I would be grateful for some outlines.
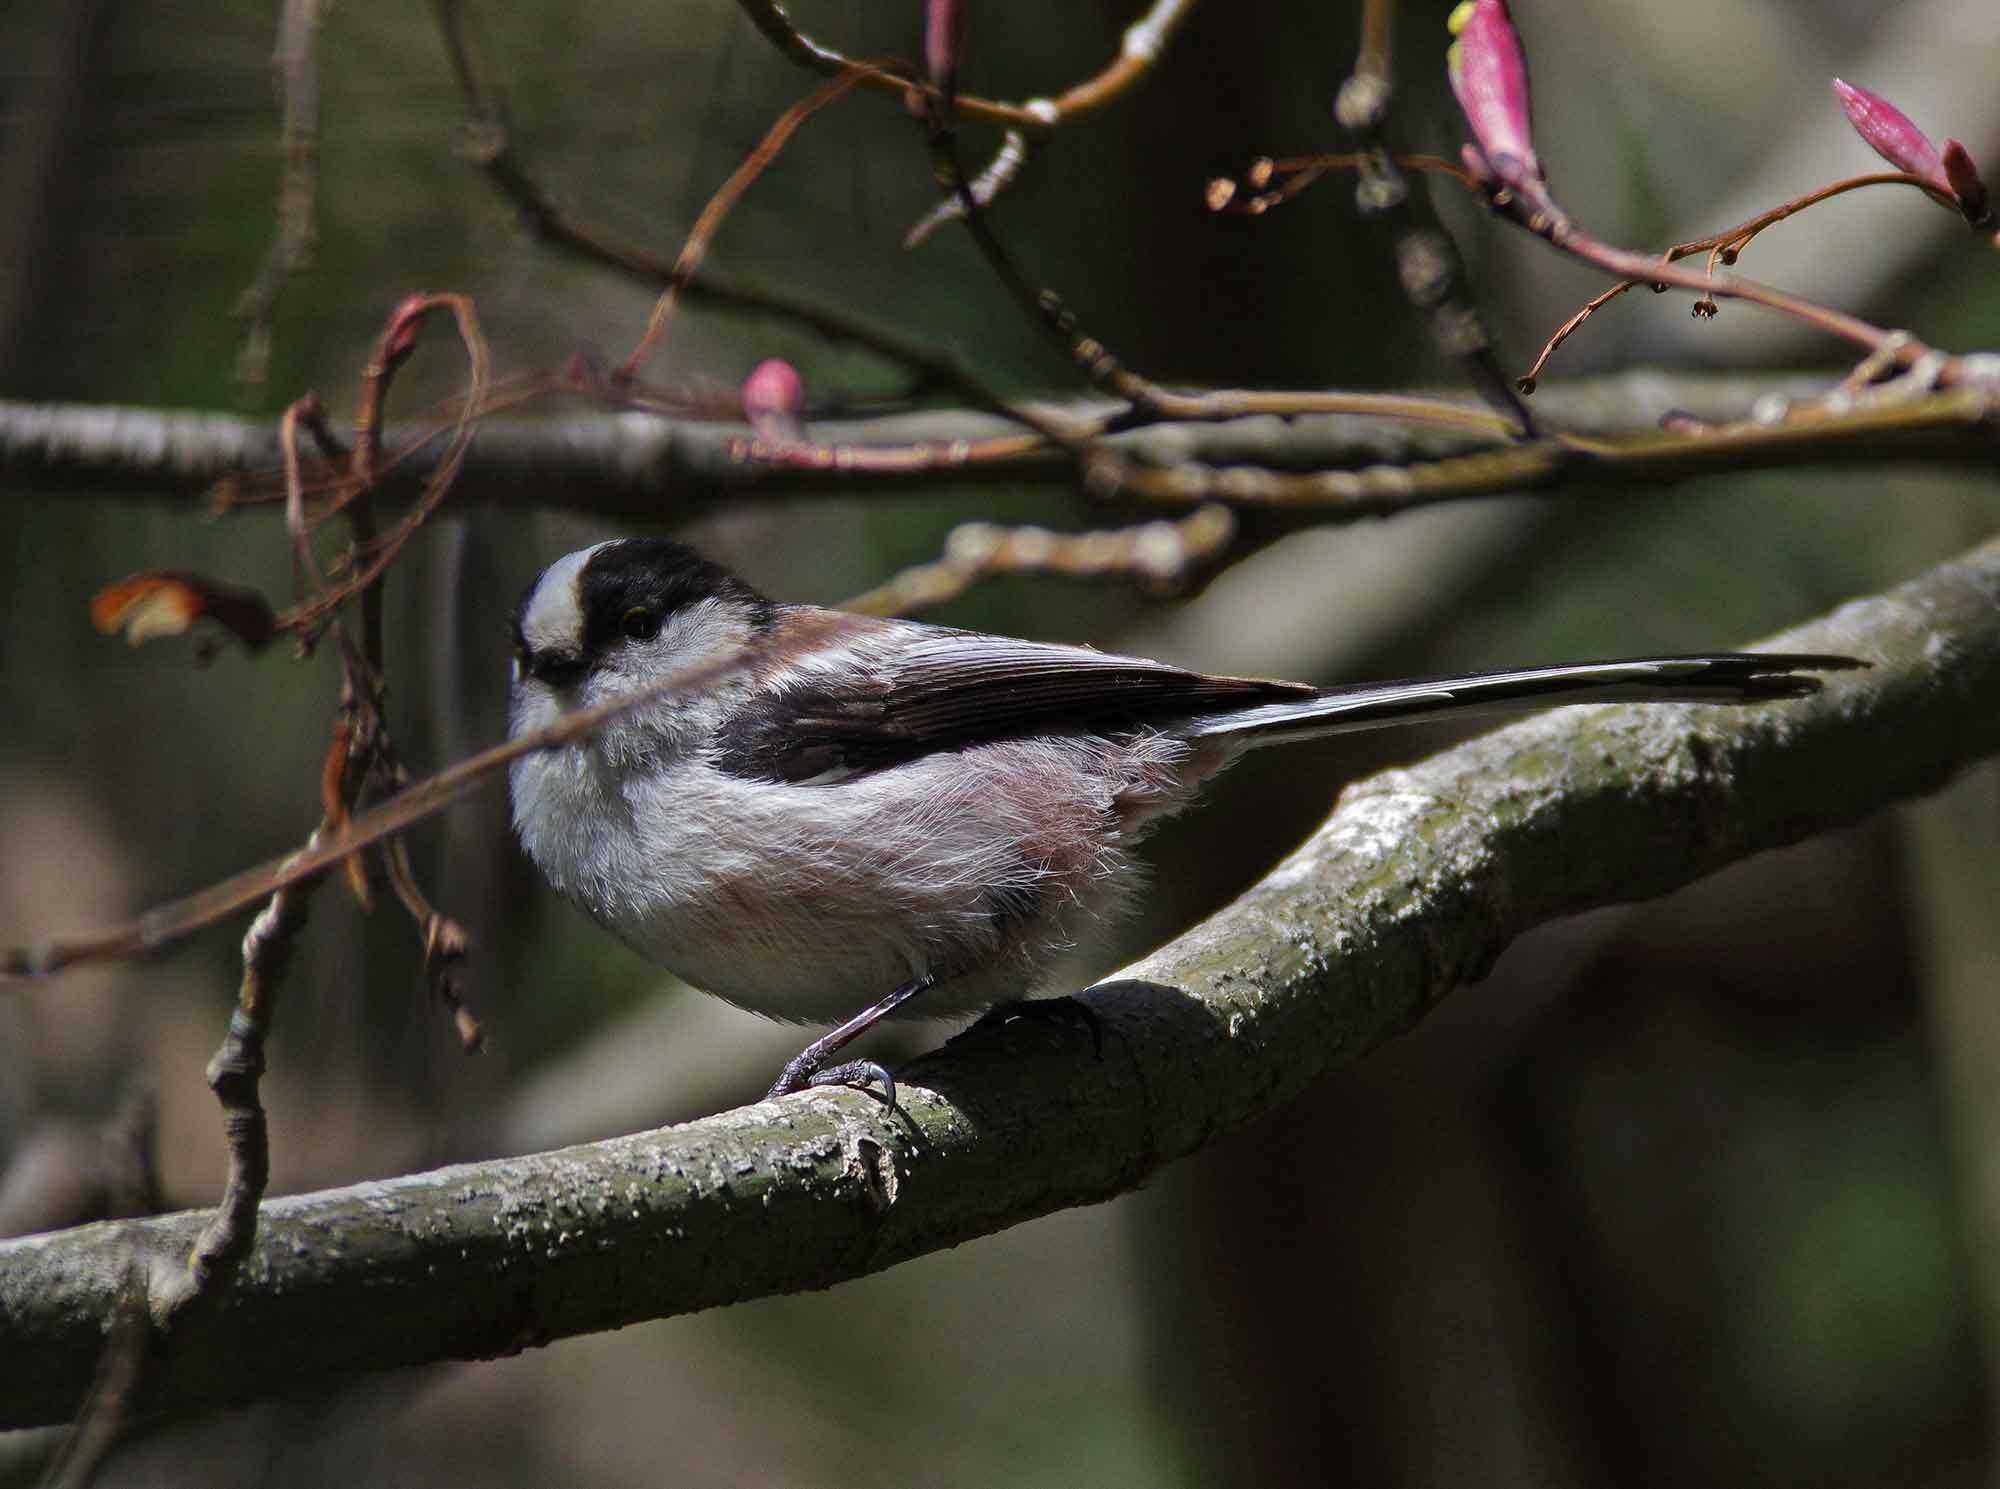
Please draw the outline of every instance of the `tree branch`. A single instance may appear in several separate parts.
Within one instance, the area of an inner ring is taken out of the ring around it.
[[[1773,644],[1865,656],[1877,664],[1802,702],[1742,709],[1655,706],[1565,711],[1529,721],[1354,786],[1315,837],[1233,905],[1086,997],[1106,1032],[1101,1060],[1083,1038],[1019,1025],[978,1031],[902,1072],[906,1115],[893,1121],[861,1093],[817,1092],[628,1138],[272,1201],[243,1267],[157,1341],[139,1407],[194,1410],[396,1365],[503,1354],[557,1338],[775,1293],[827,1286],[1066,1207],[1102,1200],[1261,1114],[1412,1024],[1448,991],[1478,977],[1515,935],[1563,913],[1662,893],[1744,856],[1849,823],[1938,784],[2000,747],[2000,540],[1886,594],[1851,604]],[[0,1428],[60,1420],[86,1391],[136,1245],[150,1258],[154,1299],[177,1276],[204,1217],[188,1213],[0,1243]]]
[[[1193,9],[1194,0],[1154,0],[1145,15],[1124,31],[1119,55],[1093,76],[1068,88],[1055,98],[1034,98],[1021,105],[959,94],[955,106],[964,116],[1041,134],[1052,132],[1068,119],[1101,108],[1126,92],[1154,65],[1172,35]],[[828,76],[857,65],[857,61],[799,31],[778,0],[738,0],[748,17],[776,48],[795,63]],[[900,98],[917,80],[915,76],[903,77],[894,63],[877,66],[868,78],[871,85]]]
[[[1535,401],[1549,427],[1592,439],[1649,441],[1613,472],[1603,461],[1550,459],[1547,444],[1500,446],[1488,435],[1409,420],[1338,414],[1172,421],[1098,438],[1092,449],[1120,457],[1121,476],[1154,474],[1155,500],[1253,499],[1259,477],[1399,468],[1497,449],[1512,461],[1494,480],[1462,481],[1443,496],[1587,485],[1605,474],[1657,483],[1730,469],[1879,460],[1946,464],[2000,459],[1993,395],[1966,389],[1723,439],[1679,441],[1658,438],[1661,417],[1676,410],[1713,425],[1742,419],[1761,400],[1805,400],[1826,393],[1827,380],[1806,375],[1744,377],[1634,373],[1549,387]],[[850,496],[861,490],[923,490],[947,471],[953,481],[1072,480],[1069,454],[1042,445],[1004,459],[954,464],[953,447],[1020,434],[1017,424],[962,408],[815,423],[810,432],[822,448],[930,450],[935,459],[844,467],[745,460],[743,425],[633,413],[481,422],[453,499],[563,507],[622,517],[684,520],[723,500],[754,496]],[[0,491],[188,499],[229,478],[276,472],[281,464],[276,422],[221,414],[92,405],[44,405],[0,400]],[[384,448],[413,450],[396,471],[401,480],[431,476],[446,449],[443,426],[391,425]],[[1039,406],[1077,424],[1113,407],[1096,401]],[[1442,498],[1434,486],[1403,504]]]

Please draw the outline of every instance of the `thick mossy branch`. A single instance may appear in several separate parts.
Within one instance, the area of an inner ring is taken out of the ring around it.
[[[140,1406],[198,1410],[401,1364],[498,1355],[552,1339],[775,1293],[823,1287],[1050,1212],[1115,1195],[1406,1028],[1447,992],[1480,975],[1516,934],[1565,912],[1662,893],[1741,857],[1848,823],[1935,786],[2000,746],[2000,541],[1777,640],[1784,649],[1856,654],[1875,663],[1804,701],[1741,708],[1649,706],[1566,711],[1534,719],[1353,787],[1315,837],[1237,902],[1087,997],[1105,1031],[1102,1057],[1068,1032],[1014,1024],[971,1034],[902,1073],[903,1118],[858,1092],[821,1092],[745,1108],[654,1133],[269,1202],[242,1268],[178,1316],[151,1356]],[[0,1427],[65,1419],[88,1387],[134,1251],[150,1260],[156,1290],[177,1275],[205,1217],[187,1213],[0,1243]]]

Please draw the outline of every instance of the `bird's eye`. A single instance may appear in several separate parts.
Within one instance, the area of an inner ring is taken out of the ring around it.
[[[635,606],[625,613],[621,621],[621,631],[626,638],[636,641],[647,641],[657,636],[661,628],[662,618],[658,613],[644,606]]]

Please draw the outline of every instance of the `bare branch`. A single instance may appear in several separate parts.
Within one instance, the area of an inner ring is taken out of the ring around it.
[[[273,319],[285,283],[311,265],[315,244],[315,206],[320,105],[316,44],[326,0],[283,0],[277,43],[271,61],[273,77],[282,100],[280,147],[282,162],[277,201],[277,230],[263,266],[237,302],[234,314],[247,322],[246,339],[237,364],[239,380],[261,386],[269,364]]]
[[[1098,73],[1052,99],[1038,98],[1019,105],[960,94],[953,102],[959,114],[1039,135],[1054,131],[1064,120],[1108,105],[1136,84],[1158,59],[1172,35],[1192,11],[1196,0],[1155,0],[1145,15],[1124,31],[1119,56]],[[810,37],[794,25],[784,6],[775,0],[738,0],[745,13],[778,50],[799,65],[827,75],[864,64]],[[900,97],[913,89],[923,91],[922,80],[889,67],[869,68],[870,85]]]
[[[982,522],[962,524],[950,533],[941,558],[905,569],[875,589],[850,600],[845,608],[864,614],[909,615],[956,598],[981,579],[998,574],[1057,574],[1084,579],[1115,575],[1136,578],[1155,588],[1169,589],[1183,582],[1192,571],[1220,560],[1237,527],[1227,508],[1207,505],[1180,522],[1154,521],[1123,529],[1066,534],[1037,526],[1008,527]]]
[[[1663,432],[1613,441],[1559,434],[1435,460],[1292,472],[1245,464],[1218,467],[1195,461],[1150,468],[1112,451],[1091,454],[1084,477],[1099,498],[1125,497],[1173,506],[1215,501],[1313,514],[1322,520],[1381,516],[1439,502],[1533,492],[1606,491],[1624,494],[1716,473],[1902,458],[1928,443],[1937,455],[1951,447],[1960,458],[1991,464],[2000,454],[1995,425],[1996,389],[1967,386],[1912,397],[1890,386],[1865,397],[1842,392],[1790,406],[1783,398],[1765,394],[1752,417],[1713,426],[1687,410],[1674,410]]]
[[[243,941],[243,971],[238,1000],[223,1040],[207,1067],[207,1080],[221,1107],[229,1154],[224,1197],[188,1253],[186,1267],[176,1283],[158,1281],[154,1288],[155,1305],[166,1315],[215,1283],[249,1251],[257,1231],[258,1208],[269,1177],[268,1123],[258,1093],[265,1066],[264,1048],[273,1016],[278,989],[305,920],[307,903],[320,881],[311,878],[276,892],[253,922]]]
[[[1662,893],[1738,858],[1849,823],[1936,785],[2000,747],[2000,541],[1884,595],[1852,604],[1772,644],[1862,655],[1876,663],[1799,702],[1731,710],[1660,707],[1574,710],[1535,719],[1353,787],[1316,836],[1239,901],[1086,997],[1108,1035],[1099,1061],[1086,1041],[1016,1025],[982,1031],[903,1071],[904,1119],[855,1093],[816,1092],[634,1137],[270,1202],[245,1265],[160,1339],[139,1407],[189,1411],[395,1365],[502,1354],[555,1338],[779,1292],[823,1287],[1068,1206],[1103,1200],[1286,1100],[1328,1070],[1377,1046],[1487,967],[1509,940],[1556,915]],[[0,1244],[0,1428],[62,1420],[83,1398],[118,1300],[132,1233],[176,1272],[204,1217],[190,1214]],[[367,1330],[326,1326],[365,1308]]]
[[[480,422],[453,495],[456,501],[588,510],[599,515],[679,522],[743,497],[851,497],[862,491],[920,488],[949,468],[957,481],[1072,482],[1070,456],[1015,439],[1006,458],[967,462],[964,448],[1019,435],[1017,423],[979,411],[962,409],[816,422],[810,432],[822,450],[896,451],[897,460],[769,462],[745,459],[743,425],[638,413]],[[214,413],[0,400],[0,492],[188,500],[234,479],[275,472],[281,464],[277,422]],[[1495,438],[1478,430],[1491,416],[1460,402],[1449,411],[1469,417],[1463,429],[1361,412],[1279,416],[1284,409],[1313,409],[1317,395],[1181,394],[1198,403],[1200,421],[1173,421],[1098,439],[1094,447],[1146,467],[1256,467],[1271,473],[1403,466],[1491,449]],[[1947,464],[1994,459],[1992,395],[1963,389],[1907,402],[1887,420],[1878,412],[1821,418],[1809,428],[1777,426],[1755,451],[1682,444],[1672,457],[1649,455],[1647,480],[1713,473],[1717,458],[1770,467],[1870,460]],[[1829,379],[1810,375],[1669,375],[1641,372],[1553,385],[1536,394],[1536,405],[1549,427],[1598,440],[1656,439],[1664,416],[1683,412],[1708,425],[1739,421],[1756,406],[1807,401],[1826,392]],[[383,432],[386,447],[404,451],[394,477],[420,481],[436,471],[445,430],[435,425],[392,424]],[[1114,406],[1079,401],[1041,407],[1052,419],[1080,428]],[[1351,395],[1358,410],[1374,395]]]

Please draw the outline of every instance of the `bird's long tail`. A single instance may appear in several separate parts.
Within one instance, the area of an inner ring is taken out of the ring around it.
[[[1298,701],[1265,704],[1208,716],[1184,730],[1187,738],[1226,739],[1246,747],[1481,713],[1519,712],[1569,704],[1632,702],[1749,702],[1802,697],[1820,689],[1819,673],[1867,666],[1857,659],[1833,655],[1725,653],[1628,659],[1334,688]]]

